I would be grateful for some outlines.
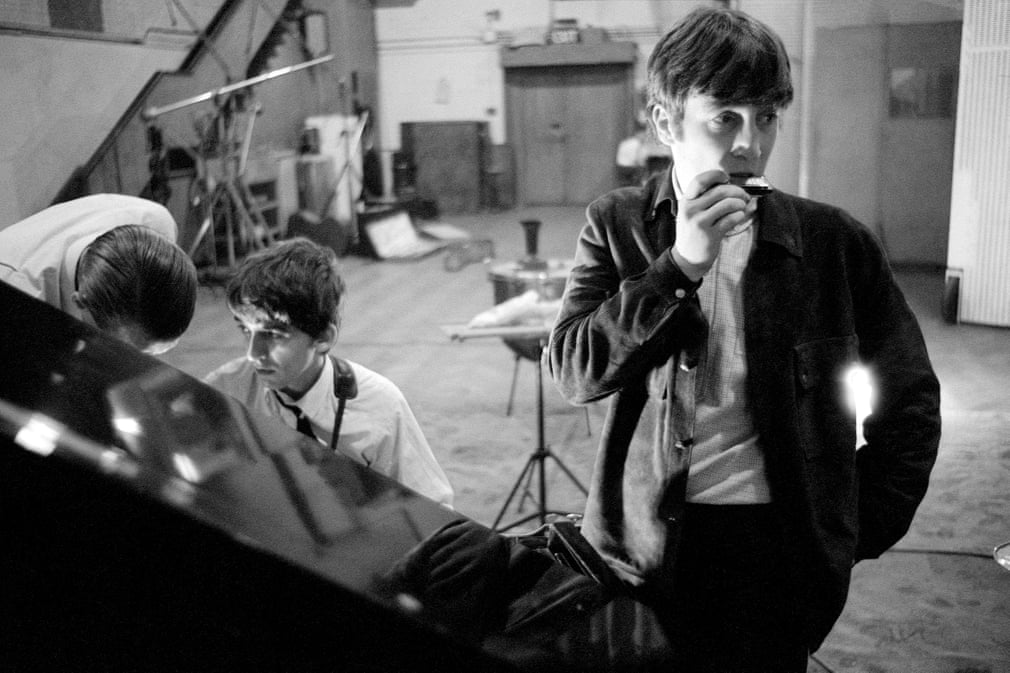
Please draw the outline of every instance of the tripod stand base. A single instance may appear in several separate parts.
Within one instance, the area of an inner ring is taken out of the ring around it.
[[[498,532],[505,531],[537,518],[541,525],[547,522],[548,515],[567,516],[570,512],[548,510],[546,504],[545,461],[549,458],[553,459],[566,475],[584,495],[588,491],[564,463],[549,449],[545,448],[536,450],[531,454],[494,521],[490,529]],[[539,476],[539,482],[540,495],[537,511],[512,522],[505,526],[499,527],[500,523],[522,484],[526,482],[526,492],[522,497],[533,496],[529,492],[529,484],[535,475]]]

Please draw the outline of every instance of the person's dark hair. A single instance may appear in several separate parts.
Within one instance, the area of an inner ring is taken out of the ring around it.
[[[792,101],[793,91],[788,54],[780,38],[766,25],[739,11],[720,8],[701,7],[693,11],[672,29],[654,48],[647,65],[648,110],[650,114],[657,105],[663,106],[677,122],[682,119],[684,101],[691,92],[711,96],[719,101],[737,104],[771,105],[783,109]]]
[[[125,326],[138,329],[149,341],[170,341],[179,338],[188,327],[194,314],[198,280],[194,263],[178,246],[150,228],[133,224],[115,227],[101,235],[84,250],[78,262],[76,280],[78,296],[100,330],[109,331]]]
[[[228,304],[234,309],[246,305],[255,307],[272,314],[286,315],[292,325],[314,338],[319,338],[331,323],[339,327],[340,303],[346,286],[339,273],[337,256],[332,249],[302,237],[297,237],[283,241],[246,257],[228,283],[226,291]]]

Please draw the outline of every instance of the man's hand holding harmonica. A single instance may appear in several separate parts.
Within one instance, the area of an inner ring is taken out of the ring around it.
[[[716,169],[699,173],[684,189],[683,198],[679,201],[676,222],[676,242],[672,250],[673,258],[684,274],[696,282],[709,271],[718,256],[723,238],[729,233],[744,225],[753,217],[757,207],[757,200],[746,193],[743,188],[731,183],[728,174],[721,170]]]

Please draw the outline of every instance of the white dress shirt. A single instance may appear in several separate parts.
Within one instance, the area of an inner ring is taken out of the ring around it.
[[[338,452],[396,481],[441,504],[452,507],[453,491],[447,477],[437,461],[402,392],[389,379],[356,363],[348,361],[356,378],[357,396],[347,400],[336,448]],[[251,363],[244,356],[227,363],[204,378],[205,382],[236,399],[248,408],[260,413],[280,417],[292,428],[296,427],[296,414],[280,405],[272,390],[263,385]],[[336,417],[338,401],[334,393],[333,365],[330,358],[326,358],[324,369],[313,387],[296,401],[279,392],[285,403],[297,405],[311,422],[313,432],[319,441],[329,446]]]
[[[701,307],[709,323],[709,335],[698,368],[695,437],[687,489],[687,501],[704,504],[754,504],[771,502],[771,496],[764,456],[751,415],[746,388],[747,369],[745,343],[742,280],[756,237],[756,227],[752,225],[741,232],[724,238],[719,256],[697,292]]]

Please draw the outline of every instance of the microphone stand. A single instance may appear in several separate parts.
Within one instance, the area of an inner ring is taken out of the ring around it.
[[[223,86],[177,102],[159,107],[153,106],[145,109],[141,114],[142,118],[147,121],[166,113],[206,101],[217,100],[232,92],[247,88],[259,83],[327,62],[334,58],[334,54],[328,54],[302,63],[284,67],[244,80]]]
[[[208,235],[213,249],[214,268],[217,268],[217,247],[214,238],[215,225],[221,219],[226,238],[227,267],[232,269],[236,263],[236,237],[245,246],[262,247],[272,244],[274,233],[268,225],[245,179],[246,166],[254,123],[261,110],[258,103],[246,106],[244,99],[254,85],[333,60],[334,54],[328,54],[299,64],[283,67],[254,77],[230,84],[160,107],[151,106],[142,111],[141,116],[148,124],[161,115],[201,103],[211,101],[215,108],[213,122],[216,127],[216,139],[220,156],[220,179],[216,180],[208,170],[210,148],[205,147],[207,138],[201,137],[201,153],[196,157],[197,169],[196,193],[190,196],[190,206],[198,206],[200,226],[187,252],[194,260],[200,246]],[[237,136],[235,119],[238,114],[245,114],[248,119],[240,140]]]

